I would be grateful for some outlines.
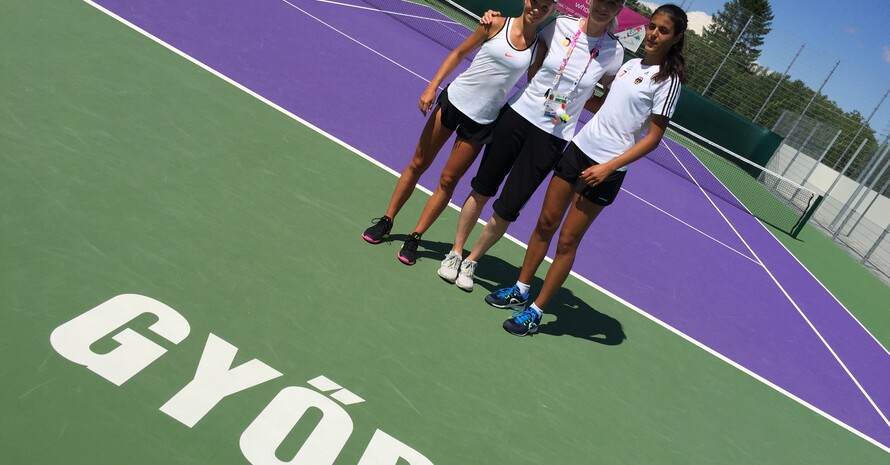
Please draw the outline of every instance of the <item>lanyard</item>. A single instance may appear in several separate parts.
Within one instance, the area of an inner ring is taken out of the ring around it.
[[[581,35],[583,27],[579,21],[579,27],[569,45],[561,65],[557,71],[552,85],[548,93],[553,92],[556,88],[561,79],[563,73]],[[565,95],[569,97],[575,90],[588,69],[591,62],[597,58],[602,41],[607,33],[605,30],[597,41],[593,49],[590,54],[590,57],[582,72],[573,83],[570,89]]]

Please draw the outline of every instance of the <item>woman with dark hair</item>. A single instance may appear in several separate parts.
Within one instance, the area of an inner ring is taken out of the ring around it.
[[[669,4],[657,8],[650,18],[644,42],[646,58],[629,60],[619,70],[600,109],[569,145],[554,170],[536,227],[528,242],[528,247],[517,283],[511,287],[498,290],[485,297],[486,302],[496,307],[519,309],[502,325],[506,331],[519,336],[537,332],[543,310],[565,281],[571,269],[581,240],[599,213],[615,199],[625,176],[627,165],[643,157],[658,146],[677,104],[682,84],[686,79],[685,62],[682,54],[687,20],[686,14],[677,6]],[[539,294],[531,305],[526,306],[531,282],[537,269],[543,260],[557,229],[559,233],[556,255]]]
[[[431,114],[421,134],[412,159],[399,178],[385,213],[363,232],[362,237],[369,243],[378,244],[387,238],[393,226],[394,219],[413,192],[420,177],[431,164],[449,137],[456,131],[457,136],[448,161],[440,177],[438,187],[427,203],[417,224],[398,254],[398,260],[408,265],[414,265],[421,235],[430,227],[447,205],[457,183],[490,139],[496,118],[508,92],[528,69],[535,57],[536,29],[554,10],[555,0],[525,0],[522,14],[514,18],[499,17],[479,26],[462,44],[448,55],[419,99],[418,106],[423,115]],[[476,49],[480,49],[468,69],[462,73],[436,97],[437,88],[457,67],[461,61]]]
[[[474,286],[474,275],[478,260],[503,236],[511,223],[517,220],[523,207],[560,159],[567,143],[574,137],[576,123],[583,108],[595,111],[601,101],[593,96],[598,81],[607,87],[623,62],[624,51],[618,40],[609,30],[622,8],[620,0],[591,0],[587,18],[559,17],[540,32],[536,60],[529,69],[530,80],[527,86],[511,98],[498,117],[491,142],[483,156],[476,175],[471,182],[472,190],[462,207],[453,245],[438,271],[439,277],[470,293]],[[467,256],[463,258],[463,248],[485,204],[497,194],[492,206],[494,212]],[[483,17],[483,21],[499,13],[490,12]]]

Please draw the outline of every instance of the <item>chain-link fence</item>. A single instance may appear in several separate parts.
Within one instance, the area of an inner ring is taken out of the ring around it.
[[[784,141],[766,168],[825,195],[825,199],[810,221],[890,284],[890,201],[887,197],[890,157],[887,153],[889,126],[878,132],[871,125],[871,118],[883,104],[890,89],[875,89],[874,110],[865,116],[858,111],[846,111],[822,92],[842,63],[827,56],[793,31],[773,30],[770,6],[756,12],[746,10],[740,1],[728,1],[712,18],[711,24],[700,31],[687,31],[685,52],[689,77],[688,87],[745,118],[784,137]],[[759,61],[764,42],[768,35],[771,57],[783,64],[772,69],[762,66]],[[627,5],[646,16],[652,12],[636,1],[628,1]]]
[[[808,118],[786,110],[772,130],[784,136],[784,141],[772,158],[767,168],[824,195],[822,204],[812,217],[811,222],[890,285],[890,197],[890,141],[888,137],[872,151],[865,151],[866,143],[860,143],[841,166],[835,168],[826,163],[826,156],[837,142],[840,129],[829,126],[814,118]]]

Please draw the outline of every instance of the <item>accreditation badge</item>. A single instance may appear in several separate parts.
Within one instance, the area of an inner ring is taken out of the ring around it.
[[[544,115],[556,124],[565,123],[569,121],[570,117],[566,112],[566,105],[568,101],[568,96],[564,94],[556,94],[551,91],[553,90],[548,90],[545,94]]]

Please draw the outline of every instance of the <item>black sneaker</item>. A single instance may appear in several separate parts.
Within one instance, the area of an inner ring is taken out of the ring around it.
[[[388,237],[393,225],[392,219],[385,215],[373,220],[373,225],[366,229],[362,235],[363,239],[372,244],[378,244]]]
[[[420,235],[416,233],[411,233],[406,239],[402,247],[398,253],[398,259],[403,263],[407,265],[415,265],[417,258],[417,251],[420,239]]]

